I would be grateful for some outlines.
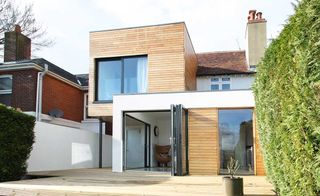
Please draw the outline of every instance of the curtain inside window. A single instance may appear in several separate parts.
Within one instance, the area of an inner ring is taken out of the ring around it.
[[[147,72],[148,74],[147,65],[147,58],[145,57],[141,57],[143,58],[138,58],[137,65],[137,90],[139,93],[143,93],[147,92]]]

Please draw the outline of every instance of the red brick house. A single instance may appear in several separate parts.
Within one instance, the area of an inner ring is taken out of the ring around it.
[[[15,31],[5,33],[4,63],[0,63],[0,103],[16,108],[20,108],[24,112],[34,113],[38,118],[37,113],[48,115],[57,110],[62,112],[63,114],[61,118],[77,122],[80,122],[86,118],[85,100],[85,96],[88,90],[88,82],[87,81],[88,77],[86,74],[78,75],[72,74],[52,63],[42,58],[35,59],[31,59],[31,40],[22,34],[19,26],[16,26]]]

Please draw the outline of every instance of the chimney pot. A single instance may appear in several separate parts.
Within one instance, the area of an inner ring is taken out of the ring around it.
[[[249,10],[249,12],[248,21],[255,20],[256,12],[256,10]]]
[[[257,16],[257,20],[261,20],[262,18],[262,12],[259,12],[255,15]]]
[[[21,33],[21,29],[20,25],[17,25],[16,23],[15,28],[15,32],[20,33]]]

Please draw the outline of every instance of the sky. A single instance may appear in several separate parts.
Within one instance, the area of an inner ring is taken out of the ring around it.
[[[49,48],[45,48],[40,51],[33,53],[33,56],[44,58],[53,63],[74,74],[88,73],[89,69],[89,32],[92,31],[140,26],[168,23],[185,21],[196,52],[202,52],[245,49],[246,44],[245,35],[248,12],[251,8],[262,12],[264,17],[267,21],[267,34],[268,38],[276,38],[289,16],[293,14],[292,0],[54,0],[15,0],[17,4],[22,6],[26,3],[32,3],[36,19],[48,32],[47,36],[55,40],[55,44]]]

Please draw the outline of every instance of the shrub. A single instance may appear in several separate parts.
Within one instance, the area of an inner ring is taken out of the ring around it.
[[[295,8],[295,14],[291,16],[278,38],[274,40],[266,50],[264,58],[258,66],[257,78],[254,85],[254,89],[260,138],[260,142],[262,147],[267,175],[270,180],[281,195],[320,195],[320,83],[320,0],[302,0]]]
[[[34,133],[33,131],[35,123],[35,119],[34,117],[6,107],[6,106],[0,104],[0,182],[4,181],[19,180],[26,173],[27,165],[26,161],[29,157],[34,141]]]

